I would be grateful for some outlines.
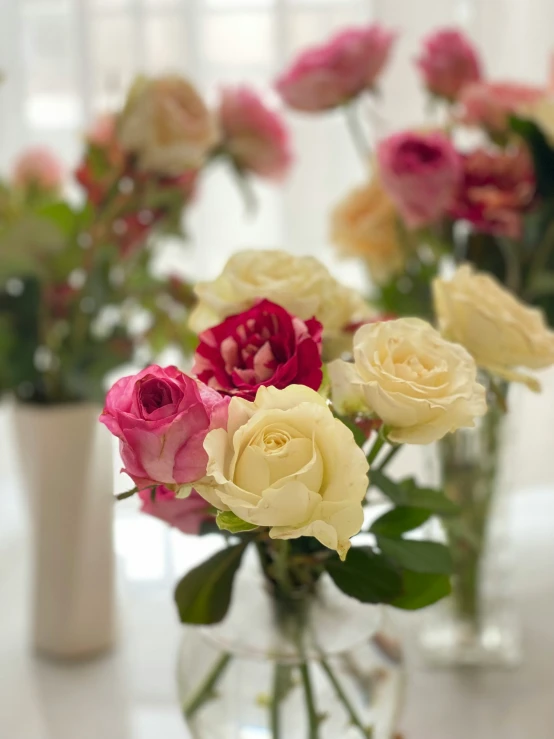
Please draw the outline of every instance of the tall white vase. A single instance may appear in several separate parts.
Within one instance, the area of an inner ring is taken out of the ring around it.
[[[113,474],[111,436],[98,421],[100,407],[84,403],[45,407],[30,405],[17,405],[15,409],[15,430],[23,480],[27,488],[33,533],[32,614],[32,636],[35,649],[45,656],[64,659],[83,659],[97,655],[113,646],[115,628],[113,522]]]

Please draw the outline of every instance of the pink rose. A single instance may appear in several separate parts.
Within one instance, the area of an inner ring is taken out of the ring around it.
[[[302,384],[318,391],[322,381],[321,338],[323,326],[315,319],[303,321],[289,313],[283,308],[267,300],[262,300],[247,311],[227,318],[220,324],[200,334],[200,343],[195,356],[193,371],[201,381],[223,393],[254,401],[259,386],[273,386],[282,390],[292,384]]]
[[[204,522],[214,521],[214,515],[210,512],[211,506],[194,489],[186,499],[178,499],[173,491],[161,485],[153,490],[149,489],[141,490],[138,494],[142,502],[141,511],[159,519],[187,534],[198,535]]]
[[[323,45],[306,50],[294,62],[276,81],[276,88],[287,105],[296,110],[307,112],[319,112],[342,105],[363,92],[375,88],[377,79],[386,64],[396,34],[376,24],[363,28],[355,28],[344,30]]]
[[[425,85],[431,94],[453,101],[467,84],[481,81],[481,64],[476,50],[470,41],[456,29],[443,29],[432,34],[424,40],[424,47],[421,55],[416,62],[418,67],[423,74]]]
[[[219,120],[223,136],[222,147],[229,154],[239,170],[250,171],[260,176],[279,180],[285,175],[292,161],[288,130],[280,116],[264,104],[259,96],[246,86],[223,89],[219,109]]]
[[[532,164],[526,149],[521,148],[516,150],[501,150],[492,152],[483,149],[479,149],[463,157],[463,179],[456,199],[450,210],[452,217],[468,221],[479,231],[516,238],[521,236],[524,214],[534,205],[535,191],[535,178]]]
[[[93,123],[86,133],[85,138],[88,143],[100,148],[107,148],[114,145],[118,146],[117,139],[117,117],[113,114],[105,114],[98,117]]]
[[[493,134],[506,132],[509,114],[517,113],[519,109],[535,102],[544,96],[545,92],[542,88],[514,83],[488,83],[482,82],[469,85],[464,88],[459,98],[460,108],[458,119],[468,125],[482,126]]]
[[[442,217],[452,202],[461,178],[461,161],[459,155],[448,138],[440,132],[425,133],[403,132],[389,137],[380,142],[377,148],[377,157],[380,169],[382,183],[408,226],[412,228],[422,227]]]
[[[107,395],[105,407],[100,419],[114,435],[120,439],[120,451],[124,465],[124,471],[141,487],[158,483],[169,485],[192,483],[202,478],[206,473],[207,456],[203,446],[204,438],[211,429],[226,427],[228,400],[222,398],[218,393],[173,367],[163,368],[153,365],[135,375],[124,378],[115,383]]]
[[[54,193],[60,189],[63,183],[64,171],[62,164],[50,150],[44,147],[38,146],[27,149],[16,161],[13,172],[12,179],[15,185],[22,188],[36,188],[42,191]]]

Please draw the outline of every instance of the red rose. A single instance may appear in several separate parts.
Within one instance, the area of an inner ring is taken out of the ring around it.
[[[292,384],[302,384],[318,391],[322,381],[321,341],[322,326],[315,318],[303,321],[289,313],[281,307],[267,300],[262,300],[247,311],[227,318],[221,323],[199,335],[200,343],[196,353],[193,371],[202,382],[224,394],[239,396],[252,401],[259,386],[272,386],[282,389]]]

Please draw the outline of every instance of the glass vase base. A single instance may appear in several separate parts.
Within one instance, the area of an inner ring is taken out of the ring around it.
[[[504,621],[500,620],[477,627],[471,623],[453,620],[430,626],[424,630],[421,636],[421,645],[424,657],[429,664],[436,667],[472,667],[513,668],[519,666],[522,657],[520,633],[516,625],[509,618]]]

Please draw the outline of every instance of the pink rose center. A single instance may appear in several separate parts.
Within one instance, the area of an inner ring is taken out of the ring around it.
[[[179,403],[183,396],[182,392],[178,386],[163,379],[151,376],[147,376],[140,383],[138,387],[138,402],[142,418],[149,420],[160,420],[174,414]]]

